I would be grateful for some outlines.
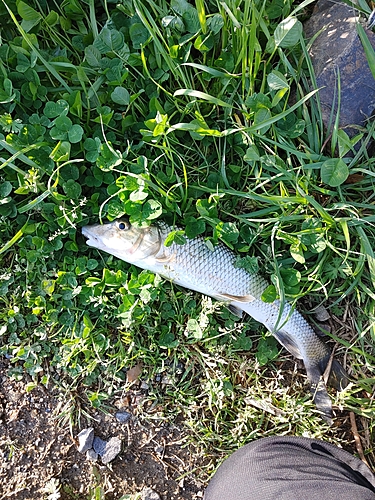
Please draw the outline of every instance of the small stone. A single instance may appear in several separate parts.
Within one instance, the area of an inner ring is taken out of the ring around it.
[[[181,362],[179,361],[176,366],[175,369],[176,373],[180,375],[181,374],[185,371],[185,365]]]
[[[140,389],[147,390],[149,389],[149,384],[147,382],[143,381],[142,380],[140,387]]]
[[[154,451],[159,455],[163,455],[164,451],[164,447],[159,445],[158,445],[154,447]]]
[[[162,385],[173,385],[174,382],[173,381],[172,377],[168,375],[167,375],[163,376],[163,377],[161,381]]]
[[[86,456],[87,460],[92,461],[97,461],[98,457],[98,455],[92,448],[86,451]]]
[[[101,456],[105,453],[105,449],[107,444],[107,441],[103,440],[100,438],[96,436],[95,437],[93,440],[92,447],[97,454]]]
[[[102,460],[103,464],[106,464],[112,461],[121,451],[121,447],[122,443],[121,439],[120,439],[116,437],[113,437],[108,441],[104,455],[102,456]]]
[[[128,422],[131,419],[132,415],[132,414],[124,410],[121,410],[115,413],[115,417],[119,422],[124,423]]]
[[[94,439],[94,430],[91,426],[90,428],[83,429],[78,435],[77,437],[79,442],[78,449],[79,453],[84,453],[92,447]]]
[[[110,462],[120,453],[121,449],[121,443],[122,445],[121,439],[117,438],[118,437],[113,437],[107,441],[103,440],[99,437],[95,437],[93,444],[93,448],[97,454],[101,456],[102,462],[104,465]]]
[[[142,500],[161,500],[159,495],[152,489],[148,487],[144,487],[142,491]]]
[[[317,320],[317,321],[322,322],[328,321],[330,319],[330,315],[326,308],[322,305],[320,305],[315,309],[314,313]]]

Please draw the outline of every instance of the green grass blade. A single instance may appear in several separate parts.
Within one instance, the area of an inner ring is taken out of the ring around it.
[[[233,106],[226,102],[213,96],[203,92],[191,89],[179,89],[173,93],[174,96],[182,96],[194,97],[198,99],[204,100],[214,105],[228,108],[232,108]]]
[[[4,253],[16,243],[23,235],[25,231],[28,226],[28,223],[25,223],[22,227],[4,246],[0,248],[0,255]]]
[[[38,143],[30,145],[25,147],[21,150],[17,150],[12,146],[2,139],[0,139],[0,145],[5,149],[13,155],[8,159],[0,159],[4,162],[0,165],[0,169],[4,168],[9,165],[13,169],[22,175],[26,175],[27,174],[12,163],[16,159],[20,159],[24,163],[29,166],[38,170],[41,169],[39,165],[25,155],[28,152],[46,145],[46,143]]]
[[[369,67],[374,79],[375,79],[375,52],[370,42],[366,32],[361,24],[358,22],[356,25],[358,35],[359,35],[369,66]]]
[[[18,22],[15,16],[8,6],[5,0],[2,1],[18,30],[29,47],[36,53],[38,57],[45,67],[59,82],[69,93],[73,92],[69,85],[67,85],[66,81],[59,75],[55,69],[43,56],[39,50],[30,40],[28,35],[21,26]]]
[[[51,194],[51,191],[47,190],[30,202],[18,208],[18,212],[20,213],[24,213],[31,209],[33,209]]]
[[[207,29],[206,16],[205,9],[204,0],[195,0],[199,20],[201,28],[203,34],[207,34]]]
[[[361,227],[356,227],[357,231],[360,237],[361,243],[363,249],[363,253],[365,254],[367,261],[370,274],[370,278],[373,286],[375,289],[375,257],[374,253],[373,248],[363,228]]]
[[[202,71],[210,74],[215,77],[222,78],[239,78],[239,75],[232,74],[228,72],[225,72],[217,70],[208,66],[196,63],[190,62],[188,63],[182,63],[181,66],[187,66],[196,68]]]

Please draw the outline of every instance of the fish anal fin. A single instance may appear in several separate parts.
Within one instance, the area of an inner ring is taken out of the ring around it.
[[[294,339],[286,332],[282,330],[278,330],[280,331],[273,332],[274,337],[295,357],[302,360],[302,356],[298,346]]]
[[[255,300],[255,297],[254,297],[250,295],[238,296],[225,293],[221,293],[217,296],[220,298],[227,301],[227,300],[234,301],[238,302],[245,303],[251,302]]]
[[[228,304],[230,305],[227,305],[227,309],[233,314],[239,318],[242,319],[243,315],[243,311],[239,308],[232,304]]]

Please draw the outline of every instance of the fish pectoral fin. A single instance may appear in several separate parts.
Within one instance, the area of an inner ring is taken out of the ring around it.
[[[293,338],[286,331],[282,330],[277,330],[279,331],[273,332],[274,337],[295,357],[299,359],[302,359],[303,357],[297,344]]]
[[[164,253],[158,257],[156,257],[155,261],[162,264],[166,264],[171,263],[175,261],[176,256],[174,253],[169,255],[167,255]]]
[[[251,302],[255,300],[255,297],[254,297],[250,295],[238,296],[225,293],[220,293],[216,296],[226,301],[228,300],[233,301],[245,303]]]

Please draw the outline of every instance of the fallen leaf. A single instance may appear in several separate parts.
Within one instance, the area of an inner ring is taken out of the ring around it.
[[[142,372],[143,367],[141,363],[140,363],[127,370],[127,382],[130,383],[136,381],[139,377]]]
[[[364,180],[364,176],[361,174],[352,174],[350,175],[349,175],[345,182],[345,184],[355,184],[360,182]]]

